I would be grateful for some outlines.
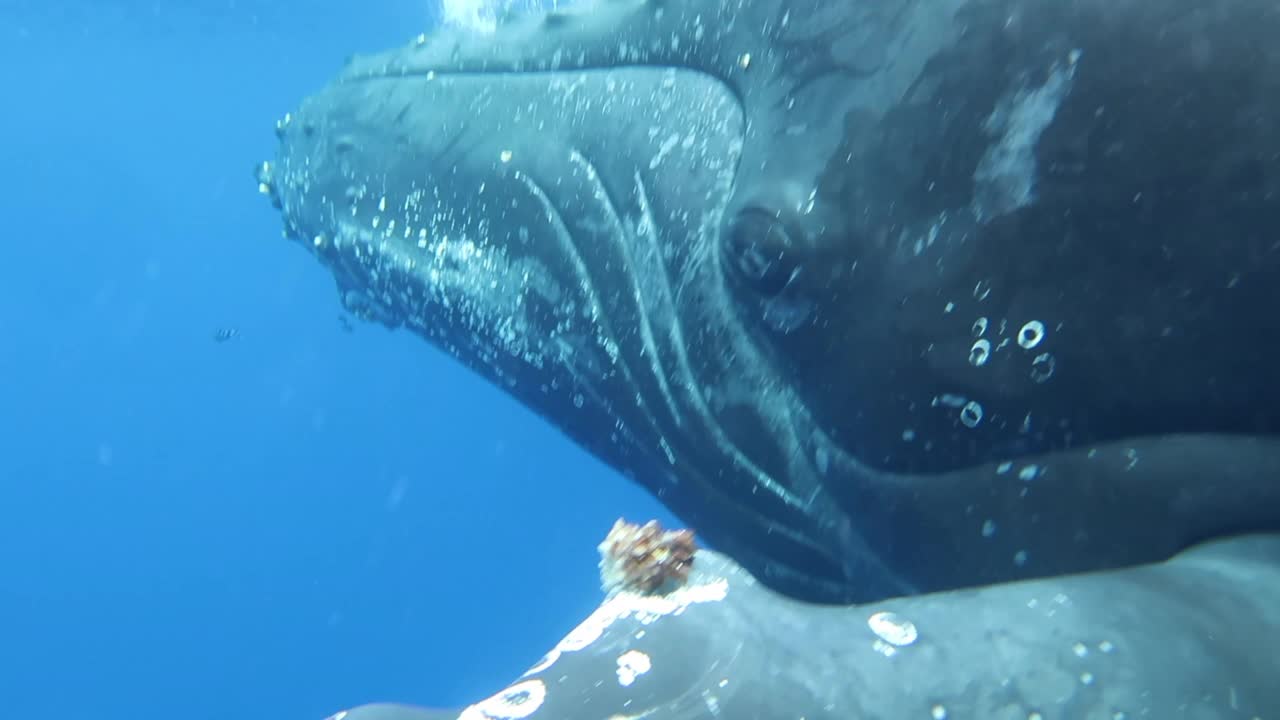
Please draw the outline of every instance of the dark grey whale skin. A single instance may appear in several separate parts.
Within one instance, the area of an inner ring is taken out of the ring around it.
[[[587,10],[510,20],[489,36],[446,29],[400,49],[354,59],[340,75],[279,124],[279,154],[259,169],[260,188],[281,208],[286,232],[335,274],[344,304],[365,318],[416,332],[505,389],[622,473],[645,485],[708,541],[775,588],[809,600],[852,602],[1157,561],[1213,536],[1280,530],[1280,200],[1280,7],[1269,0],[848,0],[604,0]]]
[[[615,621],[582,650],[560,652],[549,666],[528,674],[497,695],[527,700],[518,708],[533,720],[605,720],[610,717],[783,719],[914,718],[1055,719],[1180,718],[1273,718],[1280,708],[1280,536],[1252,536],[1217,541],[1189,550],[1164,563],[1121,570],[1027,581],[843,607],[808,605],[771,592],[728,558],[700,551],[692,584],[727,583],[723,600],[689,604],[683,612],[643,623],[634,618]],[[387,704],[365,705],[339,715],[346,720],[427,720],[458,717],[484,719],[514,717],[492,701],[454,712]],[[871,629],[867,619],[883,611],[914,624],[919,639],[902,646],[888,646]],[[619,659],[634,651],[649,657],[652,668],[626,685],[618,681]],[[542,682],[546,693],[536,707],[528,683]]]

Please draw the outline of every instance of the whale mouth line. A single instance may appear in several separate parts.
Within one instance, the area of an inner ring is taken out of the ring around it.
[[[386,69],[350,75],[340,78],[338,82],[351,83],[363,81],[405,78],[410,79],[489,79],[504,76],[537,77],[581,73],[598,73],[616,71],[668,71],[701,75],[723,83],[723,79],[717,75],[695,67],[666,63],[646,63],[624,62],[613,64],[603,62],[554,68],[539,68],[499,67],[488,69],[456,69],[443,65],[426,65],[414,68]]]
[[[460,68],[444,63],[430,63],[415,67],[383,68],[342,75],[336,80],[336,84],[355,84],[403,80],[438,82],[492,81],[505,78],[533,79],[635,72],[640,73],[664,73],[664,82],[667,86],[690,81],[712,83],[740,104],[746,101],[738,85],[725,75],[699,65],[660,61],[646,63],[627,60],[615,63],[601,61],[551,68],[534,67],[525,68],[516,63],[484,68]]]

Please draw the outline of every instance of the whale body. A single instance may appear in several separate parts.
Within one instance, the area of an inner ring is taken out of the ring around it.
[[[773,593],[726,557],[700,550],[688,585],[662,598],[623,593],[610,598],[525,674],[488,698],[456,711],[377,703],[338,713],[331,720],[511,720],[518,718],[574,719],[619,717],[676,718],[993,718],[998,719],[1184,717],[1209,718],[1264,718],[1280,709],[1275,650],[1280,631],[1280,537],[1241,537],[1205,544],[1161,564],[1093,574],[1040,579],[847,607],[808,605]]]

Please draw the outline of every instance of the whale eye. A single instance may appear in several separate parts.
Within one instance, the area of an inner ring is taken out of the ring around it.
[[[805,245],[799,244],[806,236],[776,214],[752,205],[736,215],[727,227],[724,247],[733,280],[750,292],[753,298],[748,298],[745,307],[754,307],[763,325],[776,332],[791,333],[812,319],[814,307],[810,284],[807,280],[810,270],[802,270],[801,263],[806,261]]]
[[[787,250],[792,244],[793,239],[786,225],[775,216],[760,208],[749,208],[736,215],[729,225],[725,248],[731,264],[741,279],[762,296],[771,297],[783,292],[796,270],[793,262],[789,259]]]

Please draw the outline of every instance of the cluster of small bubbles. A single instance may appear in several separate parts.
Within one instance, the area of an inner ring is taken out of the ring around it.
[[[960,422],[967,427],[972,428],[976,427],[982,419],[983,415],[983,408],[977,401],[970,401],[965,404],[960,413]]]
[[[986,364],[989,358],[991,350],[991,342],[983,337],[974,342],[969,355],[969,362],[976,367],[980,367]]]

